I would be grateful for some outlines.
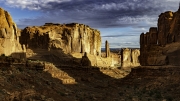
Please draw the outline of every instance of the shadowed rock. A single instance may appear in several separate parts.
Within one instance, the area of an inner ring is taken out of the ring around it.
[[[109,45],[108,41],[106,39],[105,45],[106,57],[109,57],[110,56],[110,52]]]
[[[82,56],[81,62],[82,66],[91,66],[91,62],[87,56],[87,53],[85,51],[84,56]]]
[[[145,34],[143,32],[140,37],[140,50],[141,54],[140,57],[140,61],[141,65],[145,66],[146,65],[178,65],[179,67],[180,63],[178,62],[180,59],[179,55],[180,51],[180,31],[179,27],[180,23],[180,9],[176,12],[174,12],[168,11],[159,15],[158,24],[158,28],[152,27],[148,30],[150,31]]]

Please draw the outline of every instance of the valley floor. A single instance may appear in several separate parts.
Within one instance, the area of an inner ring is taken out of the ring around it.
[[[15,64],[11,65],[5,64],[1,64],[0,69],[0,100],[3,101],[179,101],[180,99],[179,94],[180,96],[180,77],[179,79],[180,71],[180,67],[141,67],[133,68],[130,73],[130,70],[110,69],[101,69],[93,67],[86,68],[81,66],[77,67],[65,66],[60,66],[56,67],[51,65],[43,71],[36,68],[31,68],[23,64]],[[124,74],[127,77],[122,78]]]

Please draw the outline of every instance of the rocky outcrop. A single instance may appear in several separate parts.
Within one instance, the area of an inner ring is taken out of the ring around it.
[[[48,50],[59,49],[63,51],[65,53],[72,53],[76,52],[78,53],[82,53],[86,52],[93,55],[100,56],[101,52],[101,39],[100,32],[85,25],[81,24],[74,23],[70,24],[59,24],[47,23],[43,26],[35,27],[29,27],[25,28],[22,32],[21,39],[21,44],[25,44],[26,48],[35,49],[43,49]]]
[[[122,68],[133,67],[140,66],[139,60],[140,52],[138,49],[132,49],[124,48],[126,49],[122,49],[121,56],[121,62]]]
[[[123,69],[125,67],[130,67],[131,65],[131,50],[127,48],[126,49],[122,49],[122,55],[121,53],[122,59],[121,57],[122,61],[122,65]]]
[[[13,55],[12,56],[21,58],[25,56],[21,55],[23,56],[17,54],[22,53],[24,52],[22,48],[23,48],[19,43],[19,38],[20,34],[16,25],[13,21],[9,13],[1,8],[0,9],[0,20],[1,18],[0,25],[0,54],[3,54],[7,56]]]
[[[139,58],[140,54],[140,50],[139,49],[135,49],[133,50],[132,51],[131,55],[132,61],[131,62],[131,66],[135,67],[136,66],[140,66]]]
[[[173,17],[173,12],[169,11],[166,12],[159,15],[158,24],[158,44],[161,45],[167,45],[165,44],[169,43],[167,39],[170,33],[171,26]],[[171,27],[175,27],[176,26],[173,26]],[[172,24],[174,25],[174,23]],[[171,41],[173,41],[172,39]]]
[[[140,61],[141,65],[145,66],[146,65],[180,65],[180,63],[176,61],[178,61],[180,60],[180,56],[178,55],[180,51],[180,45],[179,47],[180,39],[180,28],[179,30],[180,24],[180,9],[176,12],[174,12],[168,11],[159,15],[158,24],[158,28],[152,27],[154,28],[150,28],[149,33],[148,31],[145,35],[143,32],[140,36],[140,50],[141,54],[140,57]],[[177,62],[174,62],[175,61]]]
[[[106,57],[109,57],[110,56],[110,52],[109,45],[108,41],[106,39],[105,46]]]

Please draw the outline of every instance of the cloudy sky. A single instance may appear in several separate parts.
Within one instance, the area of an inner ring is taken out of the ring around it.
[[[108,40],[111,48],[120,48],[131,47],[129,48],[139,47],[139,35],[143,32],[147,32],[150,27],[156,27],[157,23],[158,15],[163,12],[168,11],[177,11],[179,4],[179,0],[0,0],[0,6],[6,10],[12,15],[13,19],[16,23],[19,28],[23,28],[27,26],[42,25],[46,22],[63,23],[73,23],[71,22],[82,23],[88,25],[93,28],[97,29],[101,31],[102,41],[103,48],[105,40]]]

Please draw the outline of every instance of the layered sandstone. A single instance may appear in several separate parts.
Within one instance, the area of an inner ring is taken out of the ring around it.
[[[142,33],[140,36],[140,49],[141,53],[140,58],[141,65],[180,65],[180,63],[178,62],[180,59],[179,55],[180,49],[179,42],[180,44],[180,28],[179,30],[180,24],[180,9],[176,12],[174,12],[168,11],[159,15],[158,23],[158,27],[156,29],[155,27],[151,28],[150,29],[146,34]]]
[[[121,62],[122,68],[133,67],[140,66],[139,58],[140,54],[140,51],[137,49],[132,49],[124,48],[126,49],[122,49],[121,56]]]
[[[22,55],[18,55],[16,54],[22,53],[24,52],[21,45],[19,43],[19,38],[20,34],[16,25],[13,21],[10,14],[6,11],[1,8],[0,9],[0,20],[1,18],[0,25],[0,54],[3,54],[7,56],[11,56],[10,55],[21,58],[24,55],[20,56]]]
[[[127,49],[122,49],[122,55],[121,53],[122,59],[121,57],[122,61],[121,59],[123,69],[125,67],[130,67],[131,65],[131,49],[125,48]]]
[[[48,51],[55,49],[55,50],[59,49],[63,51],[65,53],[82,53],[86,52],[86,53],[98,56],[100,56],[101,52],[101,39],[100,32],[97,30],[93,29],[86,25],[74,23],[68,24],[60,24],[46,23],[45,25],[36,27],[35,26],[31,27],[27,27],[22,31],[21,40],[21,44],[25,44],[26,48],[29,49],[41,49],[50,50]]]

